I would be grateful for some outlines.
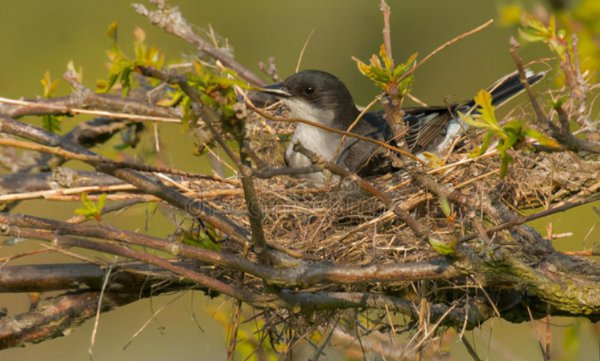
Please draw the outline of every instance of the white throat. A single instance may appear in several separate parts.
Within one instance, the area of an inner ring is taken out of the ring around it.
[[[304,119],[330,126],[333,122],[335,115],[332,110],[324,110],[313,106],[309,103],[301,99],[293,98],[286,98],[281,101],[289,109],[290,113],[290,117]]]
[[[301,144],[308,149],[322,157],[328,161],[334,161],[338,147],[342,138],[338,134],[299,122],[286,151],[286,159],[289,165],[295,168],[309,166],[311,163],[309,159],[302,154],[294,151],[293,147],[296,142]],[[334,112],[331,110],[323,110],[310,105],[308,102],[298,99],[285,99],[284,104],[290,109],[290,117],[308,120],[319,123],[324,125],[331,126],[334,120]]]

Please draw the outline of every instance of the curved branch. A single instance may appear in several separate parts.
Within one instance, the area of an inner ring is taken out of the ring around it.
[[[151,2],[157,6],[158,10],[154,11],[149,10],[142,4],[133,3],[133,6],[136,12],[143,16],[147,17],[151,23],[179,37],[195,46],[201,51],[224,64],[225,66],[234,70],[243,78],[255,86],[263,86],[267,84],[256,75],[237,61],[230,55],[210,44],[194,32],[192,28],[177,7],[172,7],[168,6],[166,1],[162,0],[155,0]]]

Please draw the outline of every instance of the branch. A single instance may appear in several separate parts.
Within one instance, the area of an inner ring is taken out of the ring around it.
[[[100,156],[55,134],[46,131],[40,128],[17,121],[8,117],[0,116],[0,132],[16,135],[39,143],[54,146],[60,146],[64,150],[85,156],[90,164],[102,172],[116,177],[134,186],[144,192],[158,197],[180,209],[185,210],[189,213],[214,226],[233,239],[243,244],[250,240],[246,230],[231,221],[224,215],[202,201],[189,198],[146,175],[132,170],[110,167],[111,162],[102,158],[96,163],[89,160]]]
[[[422,65],[426,62],[432,57],[444,49],[449,46],[490,26],[495,20],[491,19],[479,26],[456,37],[439,46],[439,47],[435,49],[425,57],[421,60],[413,67],[401,76],[398,81],[399,82],[405,79],[413,73]]]
[[[0,138],[0,146],[6,146],[53,154],[69,159],[76,159],[94,165],[98,165],[103,167],[118,168],[124,168],[146,172],[164,173],[181,176],[189,178],[195,178],[219,181],[227,181],[222,178],[203,174],[191,173],[167,167],[157,167],[138,162],[114,161],[98,155],[83,154],[76,151],[70,151],[59,146],[55,146],[51,147],[35,143],[22,141],[8,138]]]
[[[573,208],[600,200],[600,194],[596,194],[580,201],[569,203],[567,203],[560,206],[547,209],[528,216],[523,216],[515,217],[509,221],[487,229],[484,229],[485,234],[490,235],[501,230],[507,229],[515,226],[524,224],[531,221],[546,217],[553,214],[560,213]],[[465,242],[474,239],[479,236],[476,232],[473,234],[467,235],[459,239],[459,243]]]
[[[94,94],[83,98],[73,95],[68,97],[47,99],[27,100],[18,100],[0,97],[0,103],[16,106],[12,108],[0,108],[2,115],[18,118],[30,115],[64,115],[69,116],[77,114],[93,115],[104,118],[117,119],[128,119],[134,121],[149,121],[173,123],[181,123],[180,114],[169,108],[148,105],[136,100],[125,99],[111,95]],[[126,109],[132,112],[119,112],[114,110],[121,110]]]
[[[573,151],[585,151],[595,153],[600,153],[600,143],[579,138],[573,135],[570,129],[570,122],[567,114],[561,105],[556,108],[558,113],[560,128],[555,125],[547,116],[540,105],[531,87],[528,82],[519,52],[520,43],[512,36],[510,42],[511,49],[510,50],[513,60],[518,70],[520,76],[521,82],[525,85],[525,89],[536,115],[539,124],[555,139],[566,148]]]
[[[381,0],[380,5],[380,11],[382,11],[384,20],[384,28],[382,32],[383,33],[384,45],[389,58],[393,61],[393,58],[391,42],[391,31],[390,20],[391,10],[389,6],[385,1],[386,0]],[[393,68],[393,63],[392,66]]]
[[[10,317],[6,317],[0,320],[0,349],[18,346],[26,342],[36,343],[64,335],[64,331],[77,326],[87,319],[95,315],[99,302],[99,291],[74,294],[62,295],[45,301],[32,311]],[[138,293],[120,294],[106,293],[102,299],[101,308],[104,312],[135,301],[139,299]]]
[[[325,283],[354,284],[369,282],[391,282],[429,279],[452,278],[460,274],[443,259],[433,259],[415,262],[375,265],[366,267],[333,265],[328,262],[308,262],[296,261],[294,266],[286,269],[278,268],[252,262],[245,258],[233,254],[212,251],[183,244],[174,244],[169,241],[141,234],[99,225],[85,224],[74,224],[24,215],[5,215],[0,213],[0,223],[4,226],[0,230],[8,235],[41,239],[52,241],[56,239],[56,230],[61,234],[110,240],[129,245],[134,245],[163,251],[228,269],[243,272],[265,280],[268,284],[288,287],[309,286]],[[71,242],[68,238],[62,242]],[[91,245],[96,249],[101,246]]]
[[[234,70],[243,78],[252,84],[261,87],[267,84],[256,75],[238,62],[230,55],[206,42],[201,36],[197,35],[177,7],[170,7],[167,1],[163,0],[151,0],[150,2],[158,6],[156,11],[148,10],[144,5],[135,3],[132,5],[137,13],[146,17],[153,24],[162,29],[179,37],[197,47],[200,51],[204,52],[216,60],[220,61],[227,67]]]
[[[0,275],[0,293],[45,292],[51,291],[79,289],[85,288],[91,291],[99,291],[106,274],[105,266],[81,263],[71,263],[69,264],[42,264],[11,266],[3,266]],[[176,287],[181,288],[187,288],[191,286],[190,282],[185,282],[160,268],[140,263],[126,263],[117,268],[109,286],[109,291],[115,293],[136,293],[150,285],[147,277],[160,281],[168,280],[171,285],[164,290],[167,291]],[[179,266],[192,267],[193,263],[179,263]]]

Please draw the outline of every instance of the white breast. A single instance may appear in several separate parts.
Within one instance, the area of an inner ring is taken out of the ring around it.
[[[286,151],[286,160],[291,167],[303,167],[311,164],[310,160],[306,157],[293,149],[294,144],[298,142],[311,151],[317,154],[327,161],[335,161],[336,152],[342,138],[337,134],[308,125],[300,123],[298,124],[291,141]]]
[[[298,124],[286,151],[286,160],[291,167],[305,167],[311,164],[310,160],[302,154],[294,151],[293,146],[297,142],[313,152],[319,155],[328,161],[335,161],[336,152],[342,138],[340,135],[307,124],[299,123]],[[308,103],[299,99],[285,99],[285,105],[290,109],[290,117],[308,120],[319,123],[330,127],[334,119],[334,112],[330,110],[323,110],[312,106]]]

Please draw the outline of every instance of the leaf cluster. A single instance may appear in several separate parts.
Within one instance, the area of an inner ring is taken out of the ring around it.
[[[496,148],[500,156],[501,162],[500,174],[504,177],[507,173],[509,163],[514,160],[507,151],[521,145],[526,145],[525,139],[529,138],[534,140],[545,146],[556,148],[561,147],[555,140],[544,135],[538,131],[528,126],[522,120],[514,119],[502,125],[499,122],[496,117],[495,108],[492,104],[492,98],[490,93],[486,90],[482,90],[475,96],[474,100],[477,107],[477,112],[469,114],[458,112],[461,119],[470,126],[488,131],[484,135],[482,145],[474,149],[471,156],[479,156],[486,152],[493,140],[497,141]]]
[[[406,76],[405,75],[416,63],[417,53],[413,53],[405,62],[395,66],[393,60],[388,54],[383,43],[379,50],[379,56],[375,54],[371,56],[369,65],[358,59],[353,59],[357,62],[358,69],[362,74],[373,81],[377,87],[381,88],[388,94],[396,94],[403,96],[411,91],[414,79],[413,74]]]
[[[98,197],[98,201],[94,202],[88,198],[88,194],[84,192],[81,196],[82,207],[75,209],[76,214],[84,217],[89,220],[93,220],[100,221],[101,219],[102,211],[106,202],[107,194],[102,194]]]
[[[51,74],[48,69],[44,74],[43,78],[40,81],[43,90],[42,95],[45,98],[50,98],[54,96],[59,83],[59,79],[52,79]],[[43,128],[53,133],[58,133],[61,129],[61,121],[57,116],[49,114],[43,114],[42,117],[42,122]]]
[[[134,29],[134,58],[128,57],[118,44],[118,22],[113,22],[109,27],[107,34],[112,41],[111,48],[105,52],[110,61],[106,64],[109,70],[108,80],[98,80],[96,88],[98,92],[108,92],[119,82],[121,89],[123,95],[128,95],[132,87],[133,80],[133,76],[137,68],[141,66],[162,69],[164,65],[165,61],[164,55],[154,46],[148,46],[145,42],[146,34],[141,28]]]
[[[218,69],[202,62],[199,60],[194,60],[191,71],[186,73],[186,77],[188,84],[199,91],[202,104],[209,106],[215,110],[222,118],[224,130],[230,133],[238,134],[240,129],[237,129],[239,125],[235,116],[236,114],[237,95],[234,87],[248,88],[247,84],[239,79],[238,75],[231,69]],[[192,107],[192,101],[183,90],[178,87],[169,90],[166,98],[159,101],[158,105],[167,106],[181,105],[184,114],[183,119],[186,125],[194,124],[194,115]]]
[[[501,25],[508,26],[523,27],[518,30],[523,40],[531,42],[543,42],[547,44],[553,53],[558,54],[563,62],[567,56],[572,56],[573,49],[569,34],[577,34],[577,49],[580,59],[584,59],[581,64],[582,70],[590,72],[590,76],[595,77],[600,66],[600,48],[598,44],[600,37],[600,3],[596,0],[583,0],[575,2],[563,3],[564,6],[553,11],[544,9],[548,4],[538,4],[534,10],[528,10],[532,2],[523,0],[518,0],[501,6],[499,16]]]
[[[548,45],[549,49],[556,54],[562,59],[563,61],[571,50],[567,41],[566,31],[563,29],[557,30],[556,17],[551,15],[547,26],[535,17],[529,14],[523,14],[521,22],[521,26],[518,30],[521,37],[525,40],[531,42],[543,42]]]
[[[176,71],[185,76],[188,85],[197,90],[202,104],[211,107],[222,119],[222,128],[225,133],[233,134],[236,139],[242,134],[242,126],[236,116],[237,95],[235,90],[236,86],[247,90],[248,85],[240,79],[235,71],[217,65],[204,62],[197,58],[193,63],[186,66],[179,65],[168,70],[168,72]],[[112,41],[111,46],[106,52],[109,59],[108,66],[108,79],[98,80],[96,89],[100,92],[109,92],[118,84],[121,90],[122,95],[126,95],[138,84],[134,83],[136,73],[140,73],[142,68],[150,68],[164,71],[167,63],[163,54],[157,47],[147,45],[145,32],[140,28],[134,29],[133,57],[127,56],[118,43],[118,24],[114,21],[110,26],[107,34]],[[157,101],[157,105],[167,107],[180,106],[183,112],[183,123],[184,129],[196,123],[197,117],[192,106],[193,102],[188,95],[178,86],[169,86],[164,89],[162,97]],[[161,84],[158,80],[149,78],[148,83],[155,86]]]

